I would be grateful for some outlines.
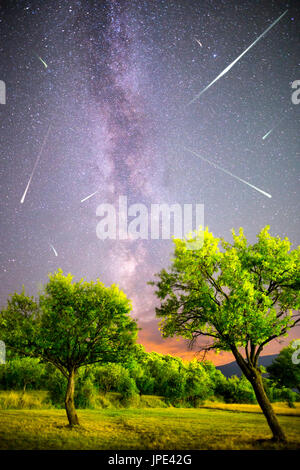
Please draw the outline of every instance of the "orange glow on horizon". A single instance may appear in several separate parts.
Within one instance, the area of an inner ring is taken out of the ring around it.
[[[164,339],[160,336],[160,332],[157,330],[153,330],[153,325],[150,324],[139,331],[138,339],[138,343],[144,346],[146,352],[156,352],[162,354],[168,354],[179,357],[184,360],[191,360],[197,358],[200,360],[203,359],[203,353],[196,349],[189,349],[186,341],[180,338],[170,338]],[[294,339],[299,338],[299,331],[295,330],[291,331],[289,337],[272,341],[262,352],[261,356],[274,354],[278,354],[282,348],[286,346]],[[211,361],[216,366],[223,365],[235,361],[233,354],[229,352],[223,352],[217,353],[213,351],[208,351],[205,356],[205,359]]]

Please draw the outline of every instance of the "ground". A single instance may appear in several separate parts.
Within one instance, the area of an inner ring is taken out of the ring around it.
[[[226,409],[218,409],[225,406],[220,404],[207,404],[205,408],[194,409],[180,408],[117,409],[77,410],[81,426],[70,429],[67,425],[66,412],[60,409],[10,410],[0,410],[0,449],[61,449],[104,450],[144,449],[163,450],[242,449],[300,449],[300,405],[295,410],[283,405],[278,406],[279,419],[288,437],[288,444],[283,447],[272,443],[269,439],[271,435],[264,417],[255,405],[225,405]]]

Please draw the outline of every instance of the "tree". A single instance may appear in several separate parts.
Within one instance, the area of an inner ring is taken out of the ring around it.
[[[221,381],[217,385],[216,391],[218,395],[222,396],[226,403],[256,403],[255,395],[253,388],[247,379],[243,375],[239,378],[235,375],[227,378],[226,377]]]
[[[186,368],[185,398],[189,401],[191,401],[196,408],[198,402],[206,399],[213,394],[213,385],[208,369],[205,368],[205,364],[203,364],[195,359],[187,363]]]
[[[94,373],[96,382],[100,389],[104,391],[105,394],[111,391],[117,391],[120,384],[122,380],[122,378],[126,373],[128,376],[128,372],[121,364],[111,363],[107,364],[97,368]]]
[[[94,371],[95,379],[100,389],[107,393],[111,391],[120,392],[123,396],[130,395],[133,390],[136,390],[135,382],[130,376],[129,371],[123,365],[114,363],[109,363],[105,365],[98,368]]]
[[[38,389],[42,388],[43,381],[45,374],[45,365],[35,358],[24,357],[22,358],[16,358],[9,361],[4,365],[0,369],[0,384],[6,389],[13,389],[18,390],[22,389],[24,393],[27,387]]]
[[[191,345],[195,344],[198,338],[204,337],[209,339],[209,344],[201,349],[231,351],[243,373],[252,385],[258,402],[272,431],[274,440],[285,441],[285,436],[264,389],[258,359],[265,346],[274,339],[283,336],[300,321],[299,314],[292,311],[299,308],[300,301],[299,290],[295,289],[293,279],[299,279],[300,249],[292,250],[289,240],[270,236],[268,225],[258,234],[256,243],[249,245],[241,228],[238,235],[232,229],[233,243],[228,243],[224,239],[215,237],[207,229],[203,232],[200,230],[186,240],[174,240],[175,246],[174,258],[169,272],[164,269],[158,274],[159,280],[150,282],[157,287],[156,294],[162,303],[156,310],[157,316],[161,318],[160,328],[164,337],[180,336],[189,340]],[[198,249],[194,248],[200,245],[202,239],[204,244]]]
[[[293,361],[292,358],[296,351],[294,345],[296,343],[300,344],[300,340],[296,340],[291,342],[288,346],[282,349],[279,354],[272,363],[267,369],[269,375],[269,379],[278,384],[292,389],[296,388],[300,394],[300,363],[297,361]]]
[[[65,398],[65,407],[70,426],[79,424],[74,403],[74,393],[76,373],[80,367],[98,362],[104,363],[122,361],[134,346],[137,334],[137,326],[135,321],[130,318],[131,305],[125,294],[114,285],[107,287],[98,280],[90,283],[82,281],[74,282],[71,274],[64,276],[61,269],[57,272],[49,275],[49,280],[44,289],[36,300],[32,297],[25,296],[24,288],[20,295],[16,293],[8,299],[7,307],[1,311],[0,320],[0,336],[5,341],[6,345],[24,355],[36,357],[54,365],[67,379],[67,386]]]

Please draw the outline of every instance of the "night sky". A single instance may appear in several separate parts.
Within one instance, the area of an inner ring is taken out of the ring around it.
[[[159,269],[169,266],[173,245],[171,240],[100,240],[96,234],[97,218],[96,209],[102,202],[116,205],[120,195],[128,196],[128,204],[142,203],[149,207],[153,203],[204,204],[205,224],[216,235],[231,239],[230,229],[242,226],[251,244],[261,228],[269,223],[272,235],[287,236],[295,246],[300,243],[299,138],[299,106],[292,103],[292,82],[299,79],[299,27],[300,9],[285,1],[157,0],[141,0],[23,1],[1,1],[0,12],[0,79],[6,83],[6,104],[1,104],[0,150],[1,154],[1,264],[0,301],[3,306],[9,294],[25,286],[27,293],[35,294],[46,281],[48,273],[60,268],[73,274],[76,280],[100,278],[107,285],[117,283],[132,300],[134,316],[142,329],[138,337],[147,350],[193,357],[183,341],[161,339],[154,311],[157,301],[148,282]],[[196,100],[189,102],[230,64],[288,8],[281,20],[225,74]],[[191,149],[222,168],[269,194],[271,198],[188,152],[183,147]],[[227,354],[209,357],[216,363],[226,362],[232,358]],[[283,345],[275,342],[264,353],[276,353]],[[34,167],[34,172],[24,202],[20,202]],[[97,191],[95,195],[81,202],[84,198]],[[290,338],[300,335],[299,329]]]

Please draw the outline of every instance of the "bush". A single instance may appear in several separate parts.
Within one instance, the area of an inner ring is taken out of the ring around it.
[[[53,366],[49,364],[46,368],[46,372],[47,378],[45,381],[45,386],[49,393],[49,397],[53,405],[61,407],[64,407],[65,396],[66,392],[67,384],[67,380],[60,371]]]
[[[113,406],[111,402],[106,396],[99,395],[97,402],[97,403],[99,407],[104,409],[107,408],[112,408]],[[116,405],[114,406],[115,408],[116,406]]]
[[[224,376],[224,380],[220,381],[219,382],[216,388],[216,394],[219,395],[224,399],[225,403],[242,403],[247,404],[256,403],[256,399],[254,391],[249,381],[243,376],[240,378],[234,376],[227,379]]]
[[[271,365],[267,369],[269,375],[269,379],[279,387],[285,387],[289,389],[296,389],[300,394],[300,364],[295,364],[292,360],[292,356],[295,351],[297,340],[292,340],[289,345],[281,350],[279,354],[274,360]]]
[[[134,395],[138,390],[134,379],[130,377],[129,371],[121,365],[117,363],[110,363],[103,366],[99,366],[94,369],[93,373],[95,378],[95,382],[98,387],[100,391],[104,391],[106,393],[112,391],[121,393],[123,398],[127,398]]]
[[[285,402],[289,405],[288,406],[292,408],[295,407],[294,402],[299,400],[299,394],[293,391],[289,388],[284,386],[280,386],[271,380],[265,378],[264,381],[264,387],[266,391],[266,393],[268,397],[271,402]]]
[[[287,403],[290,408],[295,408],[296,394],[291,390],[287,388],[283,391],[283,396],[285,399]]]
[[[120,393],[122,398],[124,399],[128,399],[133,397],[137,395],[138,391],[134,380],[128,375],[129,376],[124,376],[120,382],[119,386],[117,391]]]
[[[76,379],[75,388],[74,400],[76,408],[94,408],[98,406],[99,391],[95,384],[95,378],[90,368],[79,368]]]
[[[186,380],[184,394],[185,398],[192,406],[197,407],[205,401],[203,400],[210,398],[213,394],[214,390],[213,383],[208,370],[205,365],[195,360],[188,363],[186,374]]]
[[[43,388],[44,384],[46,370],[46,366],[37,359],[28,357],[24,357],[22,358],[15,358],[0,367],[0,386],[2,390],[24,390],[37,390]]]
[[[155,387],[155,378],[150,374],[148,369],[145,363],[139,363],[136,361],[132,361],[129,365],[128,372],[129,370],[130,377],[132,377],[136,384],[136,386],[140,394],[151,395],[153,394]]]
[[[74,398],[75,406],[79,408],[93,408],[97,406],[98,390],[95,384],[95,377],[90,369],[81,367],[76,373],[75,388]],[[49,392],[49,397],[54,406],[65,407],[65,397],[67,386],[67,380],[59,370],[48,364],[47,369],[47,380],[45,383],[46,388]]]

